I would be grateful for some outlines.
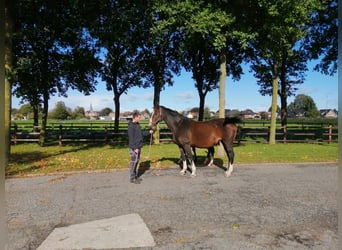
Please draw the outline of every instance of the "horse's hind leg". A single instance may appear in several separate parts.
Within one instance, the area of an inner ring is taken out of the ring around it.
[[[194,160],[196,163],[197,159],[196,148],[194,147],[192,147],[193,155]]]
[[[226,171],[225,172],[225,177],[229,177],[233,171],[234,155],[233,147],[232,143],[225,143],[223,140],[222,143],[223,144],[228,157],[228,166]]]
[[[214,159],[214,154],[215,150],[214,147],[210,147],[209,149],[208,147],[208,151],[205,162],[203,163],[209,167],[212,166]]]
[[[234,155],[233,147],[231,146],[230,150],[229,148],[228,151],[228,155],[229,161],[227,170],[225,172],[225,176],[228,177],[230,176],[233,171]]]
[[[210,160],[208,164],[209,167],[212,166],[212,165],[214,161],[214,154],[215,150],[214,147],[212,147],[208,149],[208,154],[210,158]]]

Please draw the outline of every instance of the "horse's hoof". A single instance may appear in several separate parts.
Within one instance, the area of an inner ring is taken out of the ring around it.
[[[196,177],[196,174],[191,174],[191,177],[194,178]]]
[[[225,171],[225,177],[227,178],[231,176],[231,173],[226,173]]]
[[[180,175],[184,176],[185,174],[186,176],[186,172],[184,171],[180,171]]]

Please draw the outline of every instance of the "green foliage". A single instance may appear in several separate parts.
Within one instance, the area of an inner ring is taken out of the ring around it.
[[[76,120],[82,119],[85,118],[85,111],[83,107],[79,107],[79,106],[77,107],[71,112],[70,117],[71,119]]]
[[[61,120],[66,120],[70,117],[71,111],[70,109],[66,107],[64,102],[62,101],[58,101],[60,102],[57,102],[54,109],[49,113],[49,117],[52,119]]]
[[[111,108],[107,107],[103,109],[100,111],[100,116],[109,116],[109,114],[113,112]]]
[[[57,94],[63,96],[67,96],[67,92],[69,88],[77,89],[83,93],[88,94],[95,90],[97,63],[97,59],[91,57],[94,53],[91,49],[82,27],[77,9],[72,0],[64,1],[55,1],[39,0],[37,1],[14,1],[9,12],[15,13],[13,37],[13,46],[12,50],[13,58],[13,66],[9,74],[9,78],[13,88],[13,93],[24,101],[28,101],[33,108],[34,118],[34,124],[38,126],[38,110],[40,105],[43,107],[42,112],[42,128],[40,132],[41,137],[40,139],[42,146],[45,140],[45,126],[47,122],[48,112],[49,108],[48,103],[50,96]]]
[[[297,95],[292,103],[288,106],[289,111],[293,111],[295,113],[299,111],[300,112],[305,112],[304,116],[307,117],[318,117],[321,115],[320,114],[313,99],[309,96],[302,94],[298,94],[300,95]]]
[[[256,7],[259,13],[258,17],[259,20],[255,26],[255,30],[258,35],[251,43],[255,53],[252,57],[252,68],[255,73],[254,75],[258,80],[261,95],[272,95],[272,117],[273,121],[270,128],[270,143],[275,143],[275,118],[277,106],[277,96],[279,95],[281,99],[281,114],[283,126],[287,124],[287,97],[294,94],[296,90],[295,84],[303,83],[304,79],[304,73],[307,69],[305,62],[311,58],[302,51],[301,44],[305,37],[308,30],[311,15],[320,5],[320,1],[316,0],[312,0],[308,1],[304,0],[295,0],[273,1],[259,0]]]
[[[240,65],[243,61],[251,63],[263,95],[274,95],[272,91],[278,86],[280,91],[275,91],[281,98],[282,118],[286,116],[286,98],[296,92],[296,85],[303,82],[307,59],[316,59],[323,55],[319,70],[324,73],[332,73],[336,72],[337,54],[337,0],[331,0],[237,1],[230,0],[226,1],[183,0],[179,1],[115,1],[101,0],[93,2],[82,0],[54,1],[39,0],[35,1],[13,1],[10,5],[11,16],[15,17],[13,25],[13,68],[8,75],[13,87],[13,93],[32,106],[35,119],[37,119],[41,106],[45,125],[47,117],[49,97],[56,94],[64,96],[70,88],[89,94],[94,91],[98,74],[114,94],[116,125],[120,111],[120,96],[134,86],[145,87],[154,86],[154,104],[159,104],[160,93],[166,85],[173,86],[172,74],[179,74],[182,67],[193,73],[193,78],[200,97],[200,109],[204,109],[204,100],[207,92],[217,88],[219,73],[225,80],[226,72],[235,80],[239,80],[242,70]],[[82,117],[82,111],[78,110],[72,117]],[[224,107],[224,102],[220,102],[220,114]],[[224,89],[223,81],[219,86]]]
[[[327,75],[334,75],[337,71],[338,40],[338,0],[324,0],[322,5],[316,10],[312,16],[310,24],[310,32],[306,35],[305,46],[306,50],[310,53],[310,57],[313,59],[317,59],[321,57],[321,61],[315,66],[315,70],[319,71]]]

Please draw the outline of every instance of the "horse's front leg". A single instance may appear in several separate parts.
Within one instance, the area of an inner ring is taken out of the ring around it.
[[[181,156],[181,160],[183,165],[182,166],[182,170],[180,172],[181,175],[185,175],[186,174],[187,166],[186,156],[183,148],[181,147],[179,147],[180,152]]]

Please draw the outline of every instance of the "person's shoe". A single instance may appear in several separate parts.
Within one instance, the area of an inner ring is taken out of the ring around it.
[[[136,184],[140,184],[140,181],[139,180],[135,178],[132,178],[131,177],[130,182]]]

